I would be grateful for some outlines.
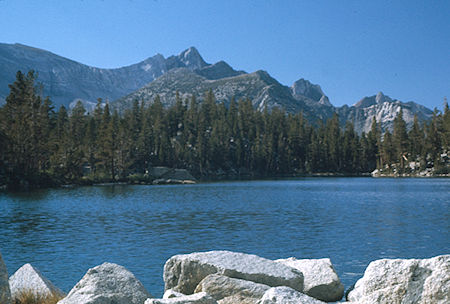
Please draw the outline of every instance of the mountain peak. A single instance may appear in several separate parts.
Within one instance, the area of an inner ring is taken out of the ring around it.
[[[291,88],[291,91],[294,97],[304,96],[313,100],[323,105],[326,105],[331,106],[331,104],[319,85],[312,84],[311,82],[302,78],[294,82],[294,83]]]
[[[189,48],[185,50],[180,53],[180,56],[189,56],[189,54],[192,54],[196,56],[200,56],[200,54],[196,48],[197,47],[192,46],[190,47]]]
[[[196,73],[205,77],[211,80],[223,78],[236,76],[238,75],[245,74],[244,72],[240,71],[236,71],[229,65],[224,61],[220,61],[216,63],[211,65],[208,65],[200,69],[196,69]]]
[[[208,65],[203,59],[199,52],[198,51],[195,47],[190,47],[182,52],[177,56],[180,61],[186,65],[186,67],[197,69],[203,68],[204,67]]]
[[[259,78],[264,81],[268,84],[278,83],[278,81],[271,76],[267,71],[263,70],[258,70],[253,73],[249,74],[252,75],[256,76]]]
[[[378,104],[382,104],[386,102],[393,102],[393,101],[389,96],[385,95],[380,91],[375,95],[371,96],[362,98],[359,102],[353,105],[358,108],[364,108],[372,106]]]
[[[393,101],[389,96],[385,95],[380,91],[381,92],[378,92],[375,98],[377,104],[380,104],[386,102],[391,102]]]

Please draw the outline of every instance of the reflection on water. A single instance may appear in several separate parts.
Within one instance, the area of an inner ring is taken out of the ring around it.
[[[66,292],[83,276],[87,269],[106,261],[114,262],[125,266],[139,278],[153,295],[160,296],[163,290],[162,271],[164,263],[171,255],[196,251],[224,249],[252,253],[271,259],[293,256],[300,258],[331,258],[344,284],[348,287],[359,278],[370,261],[385,257],[427,257],[450,252],[450,179],[381,179],[359,178],[315,178],[297,180],[240,182],[171,186],[136,186],[120,185],[46,190],[24,193],[0,194],[0,248],[10,273],[29,261]]]

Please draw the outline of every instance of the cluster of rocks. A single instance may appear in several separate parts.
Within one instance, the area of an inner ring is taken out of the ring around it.
[[[153,298],[136,277],[122,266],[111,263],[105,263],[90,269],[66,296],[30,264],[26,264],[8,279],[6,269],[0,254],[0,304],[10,304],[16,293],[22,290],[29,290],[38,294],[46,294],[59,295],[62,299],[57,304],[236,304],[285,304],[296,303],[315,304],[340,301],[344,294],[344,287],[340,281],[329,259],[302,260],[291,258],[272,261],[255,255],[225,251],[212,251],[172,256],[165,264],[164,273],[165,292],[162,299]],[[364,275],[347,295],[347,303],[450,303],[450,255],[443,255],[428,259],[385,259],[375,261],[369,264]]]
[[[148,174],[153,180],[153,185],[166,184],[192,184],[196,183],[196,179],[192,175],[190,172],[185,169],[177,169],[165,167],[153,167],[149,170]]]

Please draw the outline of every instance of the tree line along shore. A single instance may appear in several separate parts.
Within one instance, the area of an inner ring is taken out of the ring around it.
[[[321,174],[361,175],[373,172],[379,176],[448,176],[450,169],[448,154],[450,143],[450,111],[446,102],[443,112],[435,110],[431,121],[421,122],[415,117],[413,126],[408,130],[400,110],[397,114],[392,131],[388,130],[382,131],[379,123],[374,118],[371,130],[367,133],[357,134],[351,122],[342,127],[336,114],[326,121],[308,122],[301,113],[289,114],[278,108],[261,111],[256,110],[249,99],[230,100],[229,104],[217,103],[212,92],[206,92],[202,102],[198,102],[195,97],[184,100],[177,94],[175,104],[165,108],[157,96],[149,106],[137,99],[130,109],[120,112],[99,100],[93,112],[87,112],[80,101],[71,111],[62,106],[58,109],[54,108],[50,99],[40,96],[35,72],[31,71],[26,74],[19,71],[6,99],[6,104],[0,108],[0,184],[11,188],[29,186],[43,187],[65,184],[89,184],[101,182],[153,182],[154,178],[149,172],[155,167],[186,169],[194,176],[200,179],[283,176]]]

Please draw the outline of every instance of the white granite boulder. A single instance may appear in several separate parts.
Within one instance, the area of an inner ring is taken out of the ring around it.
[[[267,290],[261,299],[256,304],[324,304],[325,302],[318,300],[307,295],[297,291],[289,287],[283,286],[281,287],[277,287],[271,288]]]
[[[216,302],[219,304],[256,304],[259,299],[256,299],[252,297],[247,297],[243,295],[238,294],[234,294],[236,295],[228,296]]]
[[[320,300],[327,302],[334,302],[342,299],[344,292],[344,286],[341,282],[329,258],[317,259],[297,259],[293,257],[285,259],[280,259],[275,261],[299,270],[303,273],[304,279],[304,286],[303,293]]]
[[[4,263],[1,253],[0,254],[0,303],[10,304],[11,302],[11,297],[9,284],[8,279],[8,275],[5,263]]]
[[[303,289],[303,277],[302,273],[295,269],[281,264],[255,255],[225,251],[211,251],[172,256],[165,264],[164,269],[164,274],[165,290],[173,288],[176,291],[186,294],[192,294],[199,282],[209,274],[218,274],[233,278],[241,279],[271,286],[289,286],[300,291]]]
[[[76,284],[65,298],[58,302],[58,304],[143,304],[147,298],[151,298],[151,296],[141,283],[132,273],[122,266],[111,263],[105,263],[88,270],[81,280]]]
[[[371,262],[368,266],[362,278],[356,282],[354,289],[348,295],[349,302],[370,303],[428,303],[439,304],[450,303],[450,255],[443,255],[428,259],[384,259]]]
[[[21,292],[25,291],[34,293],[35,295],[44,296],[64,296],[64,293],[58,288],[50,281],[42,275],[40,271],[31,265],[32,264],[27,263],[21,267],[9,278],[9,282],[11,293],[12,298],[17,297]]]
[[[197,293],[190,295],[185,295],[171,298],[167,299],[147,299],[144,304],[217,304],[217,301],[206,293],[204,292],[199,292],[201,293]]]
[[[196,287],[195,292],[206,292],[218,301],[228,297],[235,296],[234,299],[240,298],[240,302],[244,301],[256,303],[270,287],[266,285],[240,279],[230,278],[222,275],[212,274],[204,278]],[[226,300],[230,302],[230,299]]]
[[[179,292],[172,290],[174,289],[169,289],[164,292],[163,299],[166,299],[178,297],[185,296],[185,295]]]

